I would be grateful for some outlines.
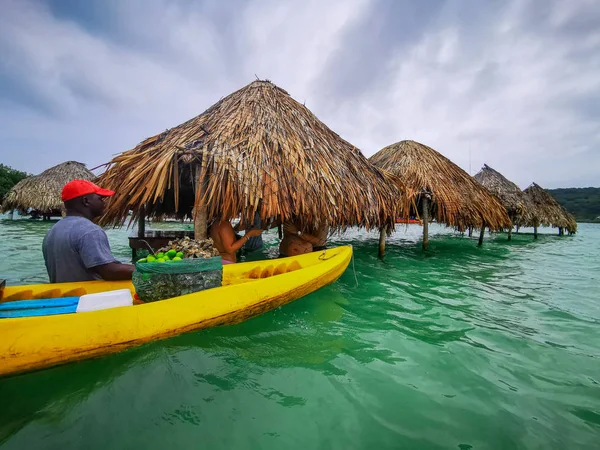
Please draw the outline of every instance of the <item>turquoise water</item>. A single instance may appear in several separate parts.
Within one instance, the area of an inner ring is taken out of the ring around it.
[[[434,225],[428,254],[419,250],[419,226],[402,227],[389,239],[385,261],[377,260],[377,234],[353,230],[333,239],[334,244],[352,243],[356,259],[337,283],[281,308],[239,325],[187,334],[107,357],[0,380],[0,448],[5,449],[45,448],[128,449],[199,448],[222,449],[340,448],[475,449],[598,449],[600,440],[600,225],[580,224],[577,236],[543,235],[535,242],[530,235],[515,235],[511,243],[501,234],[486,237],[484,248],[476,248],[476,241]],[[0,277],[14,284],[47,281],[39,245],[50,224],[0,221],[0,231],[5,257],[0,260]],[[124,261],[129,257],[125,230],[108,231],[114,252]],[[276,256],[276,234],[268,233],[263,255]]]

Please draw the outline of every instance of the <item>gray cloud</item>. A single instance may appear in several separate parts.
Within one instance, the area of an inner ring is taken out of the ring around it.
[[[3,162],[35,173],[66,159],[78,159],[93,166],[107,161],[114,154],[132,147],[144,138],[195,116],[220,98],[258,77],[271,79],[313,110],[321,120],[369,156],[384,146],[403,139],[415,139],[432,146],[474,174],[485,161],[524,187],[534,180],[546,187],[600,185],[600,106],[600,13],[593,0],[485,2],[430,0],[421,2],[381,0],[283,2],[272,0],[254,0],[249,2],[137,1],[91,1],[87,2],[4,0],[0,22],[0,142]]]

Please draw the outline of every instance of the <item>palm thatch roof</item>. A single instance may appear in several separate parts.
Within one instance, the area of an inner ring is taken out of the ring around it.
[[[474,177],[484,187],[499,199],[505,208],[514,225],[521,226],[534,226],[534,217],[535,207],[528,197],[517,185],[506,178],[503,175],[486,164],[483,167]]]
[[[205,204],[208,210],[208,221],[218,218],[229,219],[240,216],[243,221],[251,222],[257,207],[262,218],[277,217],[286,220],[296,215],[308,223],[326,223],[333,228],[354,225],[369,227],[393,226],[394,217],[402,215],[401,203],[407,200],[397,179],[371,165],[358,149],[333,132],[307,108],[292,98],[287,92],[268,81],[255,81],[221,100],[198,116],[182,124],[145,140],[136,147],[113,158],[98,183],[117,192],[108,204],[102,223],[116,225],[124,223],[130,209],[136,218],[143,205],[147,216],[169,215],[188,216],[195,204]],[[198,183],[205,188],[196,190]]]
[[[95,176],[92,172],[87,169],[84,164],[74,161],[68,161],[52,167],[44,171],[38,175],[29,177],[22,180],[13,187],[6,195],[2,204],[2,212],[13,210],[26,210],[31,208],[42,213],[49,213],[60,210],[62,206],[61,192],[65,184],[75,179],[94,180]]]
[[[511,222],[504,208],[499,201],[462,169],[441,154],[427,146],[411,140],[405,140],[384,148],[369,159],[375,165],[398,176],[404,182],[408,189],[431,195],[432,203],[432,215],[440,223],[444,223],[462,230],[470,226],[478,227],[483,223],[492,230],[511,226]]]
[[[534,205],[535,209],[534,226],[549,226],[562,228],[566,229],[569,233],[575,233],[577,230],[577,224],[575,218],[565,210],[565,208],[557,202],[551,194],[535,183],[533,183],[523,191]]]

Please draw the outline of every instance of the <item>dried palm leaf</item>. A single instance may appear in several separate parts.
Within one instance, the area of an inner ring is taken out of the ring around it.
[[[206,204],[209,219],[241,217],[243,222],[252,222],[255,210],[259,207],[261,218],[278,217],[285,220],[298,216],[307,223],[327,223],[330,227],[362,226],[367,228],[393,226],[395,218],[407,215],[409,198],[405,193],[401,181],[371,165],[358,149],[338,136],[284,90],[267,81],[255,81],[221,100],[200,115],[176,127],[145,140],[136,147],[114,158],[99,181],[103,186],[118,192],[108,204],[102,223],[117,225],[124,223],[130,210],[136,215],[144,204],[147,216],[190,216],[195,204]],[[198,196],[198,186],[206,187]],[[203,178],[201,183],[197,183],[200,172]]]
[[[483,223],[492,230],[500,229],[511,226],[511,222],[504,208],[500,202],[463,170],[444,156],[427,146],[414,141],[407,140],[399,142],[384,148],[370,158],[371,162],[378,167],[392,173],[400,178],[408,188],[418,193],[431,196],[432,204],[432,216],[439,222],[463,230],[470,226],[479,227]]]
[[[80,179],[94,181],[95,175],[86,168],[84,164],[73,161],[68,161],[48,169],[38,175],[26,178],[15,185],[7,194],[4,199],[2,206],[2,212],[13,210],[27,210],[31,208],[41,213],[55,213],[61,210],[63,203],[61,197],[62,190],[65,184],[75,179]]]

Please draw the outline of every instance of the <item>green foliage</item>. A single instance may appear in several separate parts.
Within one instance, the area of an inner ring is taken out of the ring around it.
[[[578,222],[600,222],[600,188],[589,187],[587,188],[571,188],[549,189],[548,192],[563,206],[572,214],[573,214]]]
[[[16,184],[23,179],[31,175],[14,169],[10,167],[0,163],[0,203],[4,198],[4,197],[9,190]]]

